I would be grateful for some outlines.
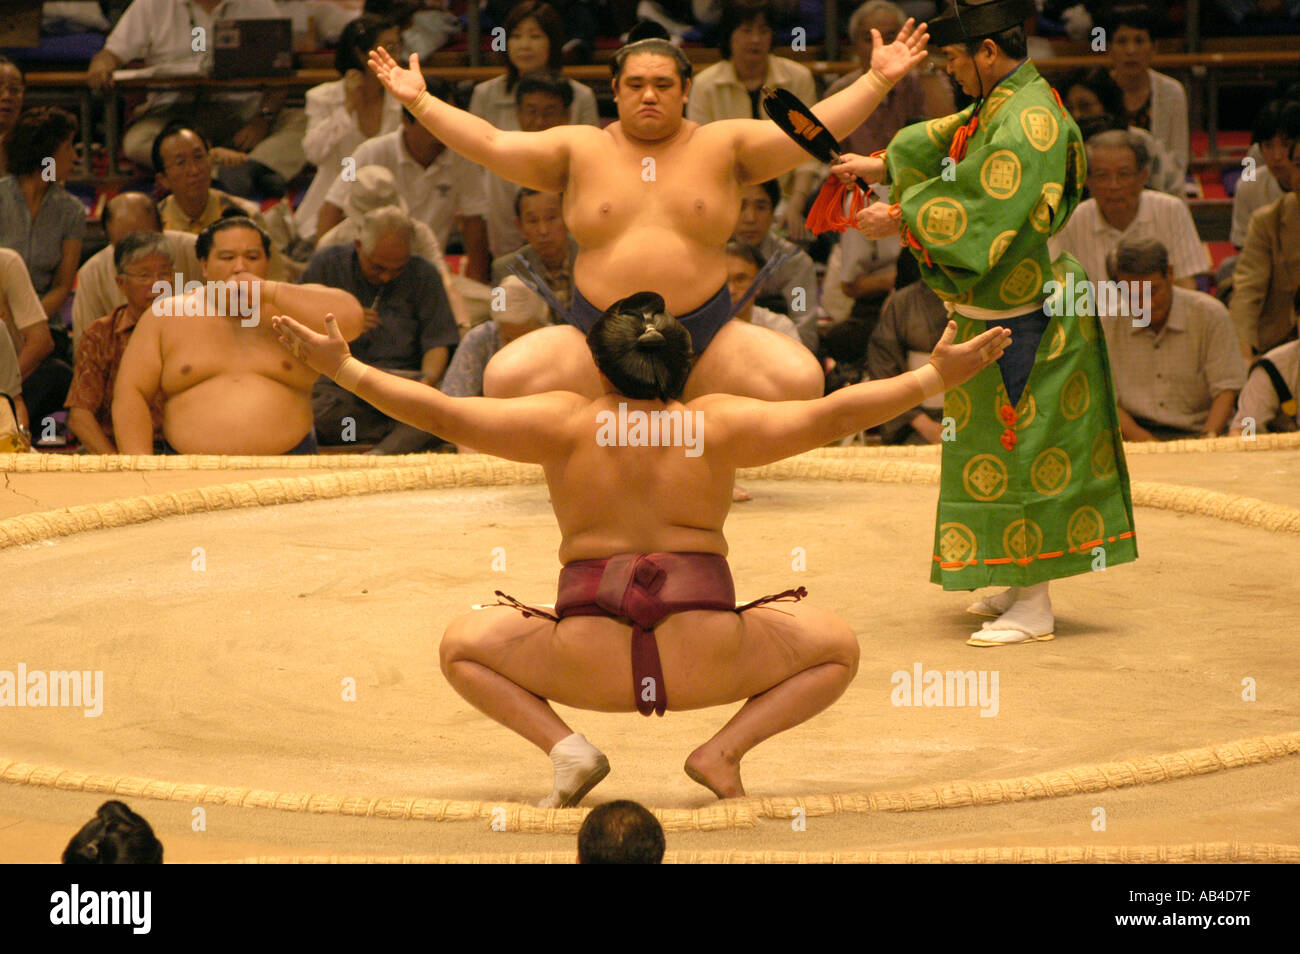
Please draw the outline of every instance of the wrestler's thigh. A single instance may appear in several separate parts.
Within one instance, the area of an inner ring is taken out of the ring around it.
[[[504,347],[491,358],[484,372],[484,395],[490,397],[510,398],[554,390],[569,390],[595,397],[602,393],[599,377],[584,335],[574,326],[565,324],[548,326],[527,333]]]
[[[598,711],[620,712],[635,709],[631,671],[631,627],[613,620],[599,617],[572,617],[557,624],[549,620],[523,616],[519,611],[505,607],[490,607],[458,617],[448,628],[441,646],[443,669],[456,660],[472,660],[501,675],[530,692],[563,705]]]
[[[729,393],[765,400],[803,400],[819,398],[824,394],[824,375],[815,357],[805,346],[784,335],[734,318],[719,329],[709,346],[697,361],[687,382],[682,401],[688,401],[703,394]]]
[[[675,614],[658,627],[658,641],[670,709],[678,710],[700,708],[733,702],[756,695],[809,668],[832,661],[856,668],[859,643],[849,625],[835,613],[800,602],[758,607],[741,613],[691,612]]]

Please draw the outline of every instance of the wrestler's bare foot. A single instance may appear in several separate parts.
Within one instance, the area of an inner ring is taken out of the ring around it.
[[[746,794],[740,777],[739,760],[728,757],[721,749],[709,742],[696,749],[687,759],[684,768],[688,777],[712,791],[720,799],[742,797]]]
[[[752,496],[748,492],[738,485],[733,485],[732,496],[733,502],[743,502],[751,500]]]

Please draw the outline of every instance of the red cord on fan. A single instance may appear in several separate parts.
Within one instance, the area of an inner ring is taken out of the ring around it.
[[[844,200],[846,189],[850,186],[839,180],[838,176],[831,175],[824,183],[806,219],[806,227],[815,235],[831,231],[842,233],[849,228],[856,227],[856,215],[866,207],[866,195],[856,183],[852,183],[852,193],[848,216],[844,215]]]

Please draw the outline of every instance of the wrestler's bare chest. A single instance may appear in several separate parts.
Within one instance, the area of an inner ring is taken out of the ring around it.
[[[226,374],[242,375],[253,374],[268,378],[295,390],[309,390],[317,375],[304,365],[292,359],[278,343],[268,325],[242,327],[239,318],[224,317],[210,318],[176,316],[165,319],[161,344],[163,363],[161,382],[164,393],[171,398],[205,381]]]

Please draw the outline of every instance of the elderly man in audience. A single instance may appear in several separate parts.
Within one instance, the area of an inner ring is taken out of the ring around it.
[[[1234,436],[1243,434],[1249,427],[1250,433],[1267,432],[1292,432],[1300,429],[1300,407],[1296,401],[1300,391],[1300,340],[1292,340],[1269,351],[1256,362],[1239,397],[1238,412],[1229,433]],[[1295,320],[1300,322],[1300,287],[1297,287],[1292,304]]]
[[[271,455],[315,452],[311,395],[318,373],[286,354],[268,317],[273,313],[291,313],[298,321],[324,332],[326,314],[333,314],[344,338],[352,341],[362,332],[363,316],[357,300],[345,291],[314,284],[290,285],[268,279],[271,239],[251,219],[235,216],[219,220],[200,233],[195,247],[207,284],[194,292],[162,299],[142,313],[123,354],[113,394],[112,421],[117,446],[122,454],[149,454],[152,448],[151,404],[160,390],[165,400],[163,453]]]
[[[1054,257],[1065,251],[1076,257],[1094,282],[1106,275],[1106,256],[1125,239],[1160,239],[1168,248],[1176,285],[1195,290],[1197,276],[1208,274],[1211,266],[1209,255],[1198,234],[1186,202],[1174,196],[1144,188],[1148,175],[1149,156],[1140,140],[1125,130],[1112,130],[1095,135],[1087,141],[1087,185],[1092,197],[1080,204],[1066,224],[1048,243]]]
[[[381,165],[392,173],[399,192],[410,203],[411,217],[430,226],[444,250],[454,227],[458,225],[467,257],[466,274],[477,281],[486,282],[490,273],[485,221],[487,203],[483,183],[483,169],[448,149],[418,122],[409,111],[403,109],[401,129],[367,140],[357,147],[353,155],[357,168],[368,165]],[[323,235],[343,218],[347,195],[356,184],[340,174],[327,194],[318,218],[317,235]],[[450,92],[446,82],[430,77],[428,93],[446,101]]]
[[[545,302],[517,277],[508,274],[493,291],[501,307],[493,307],[491,320],[476,326],[464,336],[438,388],[442,393],[455,397],[483,396],[483,375],[488,362],[502,347],[530,332],[551,323],[549,310]]]
[[[521,76],[515,90],[518,128],[523,131],[540,131],[569,122],[573,90],[569,81],[557,74],[533,72]],[[484,169],[484,189],[488,204],[487,225],[490,250],[494,260],[519,249],[527,241],[518,228],[515,201],[520,187]]]
[[[1236,398],[1246,380],[1246,370],[1226,308],[1212,296],[1175,286],[1166,246],[1154,238],[1122,241],[1108,261],[1108,273],[1130,299],[1124,308],[1108,294],[1096,294],[1097,310],[1106,340],[1119,406],[1118,415],[1124,440],[1146,441],[1219,436],[1232,419]]]
[[[728,287],[732,302],[738,303],[752,285],[763,264],[761,257],[753,247],[743,242],[731,241],[726,245],[727,275]],[[743,307],[734,314],[732,320],[739,320],[780,333],[796,341],[800,341],[798,329],[790,319],[781,314],[755,304],[752,297]]]
[[[82,335],[91,323],[111,313],[127,301],[119,277],[121,273],[115,263],[115,246],[126,236],[136,232],[148,232],[164,235],[171,248],[174,273],[166,276],[166,282],[175,283],[175,273],[182,275],[182,283],[202,280],[202,271],[194,251],[196,235],[176,230],[164,231],[156,204],[143,192],[121,192],[104,205],[102,222],[109,244],[86,260],[77,273],[72,309],[74,355],[79,348]]]
[[[1230,311],[1242,352],[1248,363],[1255,354],[1265,352],[1297,336],[1296,320],[1292,308],[1292,298],[1300,280],[1300,196],[1289,190],[1275,202],[1256,211],[1251,218],[1246,241],[1233,274],[1234,289],[1230,302]],[[1289,143],[1290,174],[1293,182],[1300,180],[1300,137]]]
[[[942,301],[924,281],[915,281],[891,293],[886,301],[867,348],[867,368],[869,379],[883,380],[924,366],[947,325],[948,315]],[[944,395],[940,393],[879,427],[878,430],[885,444],[937,444],[941,442]]]
[[[365,356],[366,362],[433,387],[441,379],[460,336],[442,282],[434,266],[411,252],[415,229],[409,215],[390,205],[365,214],[359,237],[352,245],[333,245],[315,252],[302,279],[346,291],[363,305],[365,332],[352,344],[352,353]],[[312,404],[317,428],[325,443],[374,443],[371,453],[414,453],[429,447],[431,435],[388,417],[323,376],[316,384]]]
[[[781,300],[788,316],[796,324],[801,342],[815,353],[818,342],[817,315],[819,306],[816,267],[810,256],[795,244],[777,235],[773,229],[775,210],[780,199],[780,189],[775,179],[760,183],[740,186],[741,210],[732,238],[752,246],[766,262],[779,252],[787,255],[783,263],[767,275],[758,294],[760,299]]]
[[[241,151],[237,163],[222,171],[228,188],[244,196],[258,193],[280,197],[305,162],[302,143],[307,121],[301,109],[283,109],[286,88],[275,87],[259,91],[222,90],[218,81],[187,90],[152,91],[123,137],[123,151],[134,163],[160,171],[151,147],[160,129],[177,120],[201,124],[208,140]],[[213,49],[217,19],[279,19],[283,15],[273,0],[133,0],[89,65],[86,79],[91,89],[99,91],[111,86],[113,71],[133,60],[144,59],[146,67],[177,66],[192,72],[197,63],[211,62],[198,51]],[[197,40],[206,38],[205,46],[196,48]]]
[[[573,285],[573,268],[578,250],[577,244],[568,231],[563,218],[561,195],[520,188],[515,196],[516,224],[526,243],[518,250],[493,261],[491,277],[493,285],[499,286],[513,267],[543,280],[559,302],[567,308],[572,303]],[[563,321],[563,316],[552,314],[551,321]]]
[[[84,331],[75,364],[73,381],[64,403],[68,410],[68,426],[89,453],[114,454],[118,452],[113,439],[112,409],[114,388],[127,345],[143,313],[163,294],[170,295],[176,269],[173,244],[160,233],[150,230],[139,230],[118,237],[112,248],[119,296],[123,302],[91,323]],[[165,396],[160,388],[149,403],[155,445],[160,445],[163,433]]]

